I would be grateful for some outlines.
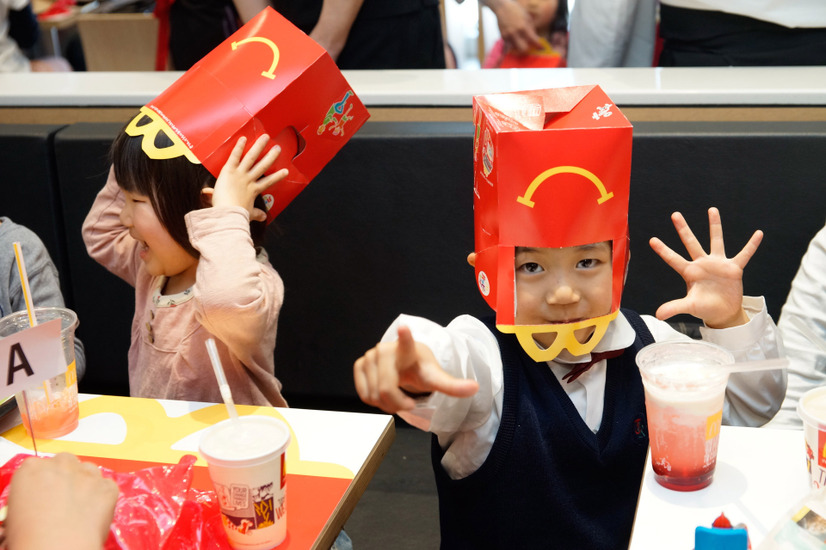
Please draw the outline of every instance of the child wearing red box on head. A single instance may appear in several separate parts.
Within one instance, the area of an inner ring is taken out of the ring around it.
[[[655,341],[688,339],[661,320],[684,311],[704,319],[703,338],[729,348],[738,358],[776,356],[780,343],[762,300],[742,296],[742,271],[762,239],[758,231],[734,258],[725,257],[719,212],[710,208],[711,248],[707,254],[679,213],[672,220],[692,259],[688,261],[654,238],[650,245],[688,283],[687,297],[662,305],[656,319],[618,307],[629,257],[627,219],[631,141],[631,126],[596,86],[477,97],[474,101],[476,127],[474,206],[477,250],[470,257],[481,294],[496,311],[495,320],[462,315],[445,327],[419,317],[401,316],[392,324],[379,344],[354,363],[354,379],[360,398],[434,434],[432,455],[440,502],[441,538],[443,548],[488,547],[628,548],[648,443],[644,392],[634,356],[641,347]],[[772,371],[750,376],[731,376],[723,418],[730,424],[759,425],[771,418],[785,391],[783,371]],[[532,154],[533,149],[555,152],[551,155]]]
[[[245,404],[286,406],[279,381],[274,377],[273,355],[278,317],[284,296],[283,282],[252,235],[260,233],[266,214],[256,203],[262,190],[287,176],[284,169],[259,179],[280,154],[277,146],[264,153],[269,136],[261,136],[244,155],[245,138],[240,138],[217,180],[201,164],[193,164],[184,157],[151,160],[141,148],[142,136],[133,137],[122,131],[112,146],[113,166],[84,223],[83,236],[90,256],[135,288],[136,305],[129,356],[129,380],[131,396],[218,402],[222,400],[204,342],[214,336],[235,402]]]
[[[217,402],[223,401],[204,342],[213,337],[235,402],[240,404],[286,406],[279,381],[274,377],[274,350],[278,320],[284,294],[283,282],[259,245],[265,224],[273,220],[336,153],[369,116],[333,62],[319,46],[273,10],[267,7],[201,60],[140,112],[113,141],[112,168],[83,225],[83,238],[90,256],[136,288],[136,303],[129,354],[129,380],[131,396]],[[308,97],[307,89],[323,84]]]

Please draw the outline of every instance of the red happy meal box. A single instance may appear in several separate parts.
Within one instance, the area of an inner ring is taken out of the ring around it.
[[[514,325],[514,251],[517,246],[546,247],[566,247],[609,241],[613,243],[613,287],[612,314],[618,310],[628,253],[628,207],[632,137],[632,125],[597,85],[475,96],[473,103],[475,132],[474,143],[474,197],[476,274],[479,291],[497,314],[497,325]]]
[[[143,150],[152,158],[168,158],[184,155],[192,162],[201,162],[216,178],[239,137],[247,136],[247,149],[264,132],[283,148],[279,159],[268,174],[286,166],[290,172],[288,177],[263,193],[269,222],[312,180],[368,118],[369,114],[325,50],[269,6],[214,49],[140,111],[152,121],[139,115],[126,130],[130,135],[144,135]],[[171,146],[159,148],[154,144],[158,131],[165,133],[172,142]]]

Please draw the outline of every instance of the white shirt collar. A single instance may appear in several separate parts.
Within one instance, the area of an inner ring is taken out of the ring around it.
[[[635,331],[623,314],[619,312],[617,318],[610,323],[603,337],[595,347],[593,351],[598,352],[615,351],[613,350],[625,349],[632,345],[636,337]],[[573,356],[567,349],[563,349],[562,352],[552,361],[565,365],[585,362],[591,359],[590,354],[579,356]]]

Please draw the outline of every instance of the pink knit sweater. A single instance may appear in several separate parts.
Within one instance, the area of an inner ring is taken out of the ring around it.
[[[214,336],[234,401],[240,404],[286,406],[279,381],[275,378],[273,357],[279,312],[283,301],[284,290],[281,278],[270,264],[264,251],[256,252],[249,233],[249,215],[244,208],[207,208],[187,213],[186,221],[191,243],[201,254],[194,286],[182,293],[168,296],[160,294],[166,278],[149,276],[139,256],[139,245],[118,219],[125,200],[111,172],[107,183],[97,196],[82,228],[83,239],[91,257],[135,288],[135,307],[128,358],[130,392],[131,396],[211,402],[223,401],[205,346],[206,339]]]

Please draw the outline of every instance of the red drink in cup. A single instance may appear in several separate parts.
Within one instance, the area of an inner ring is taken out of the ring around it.
[[[707,486],[711,483],[715,469],[725,390],[728,377],[727,370],[714,368],[735,362],[732,356],[726,349],[700,341],[681,341],[653,344],[638,352],[637,359],[645,391],[648,428],[652,464],[657,482],[670,489],[681,491],[693,491]]]
[[[28,390],[27,395],[29,402],[29,408],[34,424],[34,432],[37,438],[55,438],[69,433],[78,425],[79,413],[77,393],[62,392],[55,397],[54,393],[47,401],[44,390],[39,390]],[[19,406],[22,421],[27,433],[31,434],[30,421],[21,399]]]

